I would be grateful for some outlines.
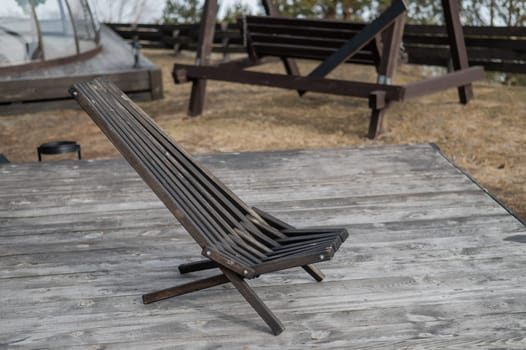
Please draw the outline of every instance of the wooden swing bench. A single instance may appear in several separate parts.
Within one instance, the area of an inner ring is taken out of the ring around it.
[[[341,21],[289,18],[274,16],[247,16],[239,20],[249,59],[227,62],[214,65],[194,65],[174,64],[173,76],[175,83],[193,82],[194,87],[201,85],[202,80],[215,80],[284,88],[297,90],[301,96],[307,91],[365,98],[369,99],[369,106],[372,110],[368,134],[368,138],[374,138],[381,131],[384,112],[392,102],[403,101],[449,88],[458,87],[461,103],[467,103],[472,97],[471,82],[485,77],[482,67],[468,67],[460,22],[456,18],[452,18],[452,24],[447,28],[454,28],[450,31],[452,58],[455,71],[443,76],[428,79],[406,85],[392,85],[391,81],[398,62],[401,58],[400,51],[406,8],[404,1],[395,0],[389,8],[369,24],[358,24]],[[375,66],[378,74],[377,82],[373,83],[326,78],[341,63],[355,63]],[[264,63],[270,57],[278,57],[283,61],[288,75],[248,71],[245,68]],[[202,113],[204,101],[204,89],[193,88],[190,100],[189,115],[198,115]],[[306,76],[300,76],[294,58],[322,61],[315,69]]]
[[[221,273],[211,277],[142,296],[145,304],[231,282],[270,327],[275,336],[285,330],[282,324],[244,280],[257,277],[262,274],[300,266],[317,281],[321,281],[325,276],[312,264],[329,260],[349,234],[344,228],[313,228],[297,229],[261,210],[248,206],[205,168],[201,166],[180,146],[157,126],[153,120],[112,83],[106,80],[98,79],[76,84],[70,89],[72,95],[177,219],[201,248],[206,260],[180,265],[178,270],[182,273],[218,268]]]

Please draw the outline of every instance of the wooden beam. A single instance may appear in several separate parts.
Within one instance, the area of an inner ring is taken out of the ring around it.
[[[459,15],[458,0],[442,0],[442,4],[444,13],[444,19],[448,36],[451,53],[452,64],[455,71],[465,69],[469,67],[468,60],[462,27],[460,21]],[[473,92],[471,84],[467,84],[458,87],[459,100],[463,104],[468,103],[473,97]]]
[[[148,304],[162,300],[185,294],[204,289],[210,288],[219,285],[224,284],[229,282],[229,280],[224,274],[220,274],[215,276],[200,280],[187,283],[182,285],[143,295],[142,298],[144,304]]]
[[[208,79],[246,84],[251,84],[297,90],[303,90],[322,93],[327,93],[346,96],[351,96],[365,98],[369,98],[370,93],[377,90],[385,90],[387,99],[397,101],[402,99],[404,95],[404,87],[394,85],[388,86],[381,84],[351,81],[311,77],[298,77],[292,78],[286,75],[248,71],[228,70],[217,67],[175,64],[173,76],[183,82],[190,80]]]
[[[400,45],[402,40],[404,29],[405,20],[404,16],[400,16],[381,34],[382,40],[382,49],[378,71],[378,76],[377,83],[391,84],[392,78],[396,69],[400,52]],[[397,0],[392,0],[393,4]]]
[[[414,98],[434,93],[450,88],[471,85],[471,82],[478,80],[484,79],[484,69],[480,66],[469,67],[469,68],[457,71],[441,76],[427,79],[405,85],[405,92],[403,100]]]
[[[382,40],[380,59],[378,71],[377,83],[381,84],[390,85],[399,60],[400,46],[403,35],[405,20],[404,16],[400,15],[394,21],[388,28],[379,34]],[[369,104],[372,109],[368,133],[368,138],[373,139],[382,132],[385,113],[390,103],[386,98],[385,91],[373,91],[369,97]],[[390,4],[395,5],[396,0],[392,0]]]
[[[178,266],[178,271],[182,274],[199,271],[216,268],[219,267],[217,263],[208,259],[204,260],[202,260],[194,262],[182,264]]]
[[[207,64],[212,48],[214,37],[217,9],[218,11],[217,0],[206,0],[201,18],[199,36],[196,57],[196,65],[202,65]],[[193,82],[188,113],[191,116],[196,116],[202,114],[204,106],[204,102],[206,91],[206,80],[197,80]]]

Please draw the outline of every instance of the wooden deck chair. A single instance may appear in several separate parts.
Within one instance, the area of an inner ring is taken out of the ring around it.
[[[257,277],[262,274],[300,266],[319,282],[325,277],[313,264],[331,259],[348,234],[344,228],[315,228],[297,229],[260,210],[248,206],[205,168],[201,166],[180,146],[157,126],[154,121],[111,82],[101,79],[75,84],[70,90],[71,94],[184,227],[202,249],[202,254],[206,260],[180,265],[178,270],[182,273],[217,268],[222,272],[209,278],[144,295],[142,301],[146,304],[183,294],[231,282],[270,327],[276,336],[285,329],[282,324],[244,280]]]

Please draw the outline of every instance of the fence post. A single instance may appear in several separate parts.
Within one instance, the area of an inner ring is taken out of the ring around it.
[[[204,65],[208,64],[214,38],[217,10],[218,9],[217,0],[206,0],[205,3],[201,19],[195,65]],[[202,114],[204,106],[204,101],[206,93],[206,80],[202,79],[192,81],[192,86],[190,102],[188,113],[191,116],[196,116]]]
[[[452,62],[454,70],[458,70],[465,69],[469,67],[468,59],[462,26],[460,22],[459,13],[458,0],[442,0],[442,4],[444,13],[444,19],[448,37]],[[459,99],[462,104],[467,104],[473,97],[473,93],[472,84],[467,84],[458,88]]]

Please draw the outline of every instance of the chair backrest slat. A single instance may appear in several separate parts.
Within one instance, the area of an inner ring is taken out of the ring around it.
[[[94,99],[103,108],[102,112],[106,112],[105,118],[112,130],[118,137],[125,142],[128,149],[139,158],[142,166],[149,170],[149,171],[167,192],[177,208],[179,208],[185,212],[190,219],[191,217],[208,243],[214,243],[220,240],[220,237],[214,237],[207,222],[198,214],[198,210],[185,195],[185,192],[179,190],[178,186],[175,186],[166,179],[166,175],[159,171],[155,166],[155,157],[144,153],[145,149],[139,141],[135,138],[134,133],[126,128],[126,123],[118,119],[118,114],[114,108],[121,108],[110,99],[112,95],[101,93],[97,96],[90,96],[89,92],[85,90],[86,95]],[[106,103],[106,98],[111,100]],[[107,113],[111,111],[114,113]]]
[[[138,108],[126,98],[121,103],[126,106],[133,115],[141,122],[143,126],[150,134],[154,136],[159,143],[176,158],[178,163],[185,169],[191,173],[190,180],[195,182],[197,181],[208,191],[235,217],[239,220],[246,223],[251,230],[258,230],[245,216],[256,217],[261,222],[265,222],[259,216],[216,178],[204,168],[195,162],[192,157],[181,148],[176,146],[169,136],[156,125],[143,111]],[[279,231],[275,230],[271,232],[277,237],[284,237]],[[115,87],[110,87],[114,93],[120,93]]]
[[[162,173],[171,174],[174,168],[182,172],[175,178],[170,179],[176,182],[180,178],[182,184],[178,186],[178,190],[182,191],[190,202],[192,207],[197,207],[198,212],[201,205],[208,212],[202,213],[201,220],[208,222],[212,225],[212,232],[216,237],[208,237],[215,242],[225,240],[227,243],[240,245],[245,250],[252,251],[256,257],[263,257],[265,251],[269,248],[254,243],[258,241],[232,240],[228,239],[230,235],[236,235],[232,228],[234,226],[240,228],[244,228],[226,211],[222,211],[219,203],[205,191],[201,184],[195,181],[193,174],[189,174],[186,170],[181,168],[172,155],[155,140],[150,140],[150,145],[141,142],[141,148],[146,149],[151,148],[151,145],[155,145],[159,148],[153,151],[150,156],[154,159],[157,158],[166,164],[156,164],[162,168]],[[133,124],[131,130],[127,130],[128,133],[135,133],[135,130],[140,130],[144,125]],[[258,238],[266,237],[256,230],[250,230],[256,234]],[[266,240],[269,245],[274,246],[278,244],[274,241]],[[166,157],[159,157],[157,156],[166,152]],[[209,218],[208,213],[217,221],[215,222]],[[192,195],[187,195],[188,191],[192,191]],[[218,233],[222,233],[221,237],[217,237]],[[210,203],[214,203],[214,208],[211,207]],[[197,205],[193,202],[196,200],[199,202]],[[247,258],[253,259],[254,255]],[[225,219],[230,222],[226,224]],[[219,223],[222,227],[217,227]],[[243,221],[247,221],[245,217]]]
[[[140,130],[145,130],[142,124],[134,118],[132,113],[131,117],[127,112],[132,112],[126,109],[126,116],[122,116],[121,125],[125,133],[134,143],[138,145],[139,152],[143,152],[149,161],[157,170],[158,176],[163,179],[168,186],[172,187],[175,191],[171,191],[172,195],[181,197],[185,203],[185,208],[199,218],[197,220],[205,226],[204,232],[208,234],[207,238],[216,243],[224,240],[234,233],[232,226],[238,225],[231,216],[230,224],[225,221],[226,212],[221,210],[214,198],[207,195],[200,186],[196,186],[195,182],[191,184],[192,176],[183,170],[175,160],[174,156],[164,148],[159,143],[156,139],[147,133],[141,133]],[[212,202],[216,204],[215,209],[211,204]]]
[[[213,187],[213,183],[198,171],[197,166],[193,165],[186,159],[180,155],[177,155],[177,150],[169,140],[167,140],[167,136],[158,132],[158,128],[149,131],[156,137],[158,141],[163,142],[163,146],[182,162],[176,162],[171,158],[172,163],[171,166],[178,169],[184,174],[186,179],[192,183],[192,191],[196,193],[202,193],[205,198],[203,205],[208,206],[208,202],[211,202],[216,210],[220,211],[226,220],[234,227],[241,229],[245,229],[262,241],[268,246],[275,246],[278,244],[266,235],[261,234],[261,231],[247,218],[246,214],[240,212],[244,208],[239,208],[229,202],[225,195],[217,190],[217,188]],[[278,231],[279,235],[273,235],[277,238],[284,237],[278,230],[269,231],[270,235]],[[231,213],[227,210],[223,210],[222,204],[233,212]],[[149,125],[142,125],[146,128],[152,126],[150,121]],[[214,196],[209,196],[207,190],[212,192]],[[225,229],[231,234],[230,226]],[[186,166],[187,168],[182,169],[181,163]],[[161,148],[159,151],[163,152],[166,150]],[[188,171],[194,171],[190,175]],[[232,215],[238,216],[236,219]],[[206,190],[203,186],[207,186]]]
[[[252,266],[261,262],[272,249],[280,244],[276,240],[286,236],[270,225],[236,196],[216,178],[198,164],[151,120],[151,119],[112,84],[107,81],[98,79],[93,81],[76,84],[72,89],[73,94],[94,120],[176,217],[203,248],[213,248],[226,258],[234,261],[242,266]]]
[[[148,141],[142,138],[140,134],[136,132],[140,126],[133,122],[132,117],[122,123],[124,132],[130,137],[131,141],[137,144],[138,152],[144,152],[143,162],[147,158],[157,175],[170,189],[171,195],[180,197],[185,204],[185,209],[197,217],[197,221],[203,224],[206,228],[204,231],[209,239],[213,241],[221,241],[228,234],[224,231],[232,230],[230,226],[224,222],[220,216],[211,207],[208,200],[201,195],[198,191],[192,191],[193,189],[184,177],[178,177],[173,168],[169,162],[170,154],[160,157],[159,153],[163,151],[162,149],[153,149],[156,145],[156,141],[152,139]],[[130,121],[132,125],[126,126],[127,121]]]
[[[141,149],[149,152],[148,156],[153,160],[154,164],[159,170],[159,174],[176,189],[179,195],[186,200],[188,205],[195,209],[196,215],[201,215],[200,219],[208,224],[212,231],[220,235],[217,239],[222,239],[225,237],[221,234],[224,230],[231,234],[233,232],[231,225],[226,223],[218,211],[213,209],[210,203],[215,201],[211,198],[207,197],[200,188],[193,183],[190,183],[191,178],[191,174],[185,174],[185,170],[179,167],[173,156],[161,146],[155,138],[151,137],[147,140],[140,138],[151,136],[146,134],[142,135],[136,131],[141,129],[141,124],[133,118],[128,118],[127,121],[131,122],[130,127],[125,131],[131,136],[135,134],[135,141],[139,144]]]
[[[208,232],[204,235],[209,244],[220,241],[221,237],[214,237],[213,231],[207,221],[203,219],[195,205],[186,192],[181,190],[178,185],[173,183],[172,179],[167,178],[167,173],[160,170],[156,165],[157,158],[155,154],[147,154],[148,149],[140,139],[135,134],[131,127],[127,126],[127,121],[123,121],[119,113],[120,106],[117,104],[110,94],[100,93],[98,96],[85,92],[87,96],[97,100],[98,104],[102,107],[104,111],[110,111],[113,113],[107,113],[105,118],[112,130],[125,142],[127,147],[137,156],[145,168],[147,168],[164,187],[178,207],[187,213],[189,218],[194,218],[195,225],[203,232]]]

